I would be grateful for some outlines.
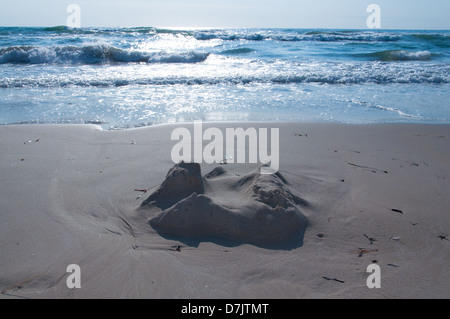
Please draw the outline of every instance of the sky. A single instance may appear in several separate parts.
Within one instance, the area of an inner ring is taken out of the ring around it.
[[[128,1],[108,0],[0,0],[0,26],[54,26],[65,25],[70,14],[66,9],[71,4],[77,4],[81,11],[81,27],[130,27],[137,26],[191,28],[214,27],[237,28],[326,28],[349,29],[366,29],[368,16],[367,7],[371,4],[377,4],[381,10],[381,29],[390,29],[450,30],[450,0],[317,0],[313,1],[309,0],[132,0]]]

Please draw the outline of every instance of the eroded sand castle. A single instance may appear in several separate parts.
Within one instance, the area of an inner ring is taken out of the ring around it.
[[[261,175],[258,169],[245,176],[229,176],[223,167],[218,167],[203,177],[199,164],[181,162],[169,170],[165,180],[157,190],[140,206],[144,209],[158,208],[162,211],[150,220],[150,225],[159,232],[166,235],[198,238],[213,238],[264,246],[274,246],[294,243],[298,245],[301,241],[306,227],[306,219],[298,207],[303,202],[288,189],[287,182],[281,174]]]

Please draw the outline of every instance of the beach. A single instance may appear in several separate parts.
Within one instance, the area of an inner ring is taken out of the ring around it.
[[[0,27],[0,298],[66,299],[103,298],[187,299],[412,298],[449,298],[449,281],[450,115],[449,30],[248,28],[74,27],[57,25],[50,27]]]
[[[170,298],[276,298],[449,298],[450,274],[449,210],[450,186],[450,126],[434,124],[365,124],[262,122],[204,122],[204,128],[213,127],[225,132],[226,128],[279,128],[279,171],[259,181],[259,163],[200,163],[200,180],[205,182],[204,195],[198,194],[192,200],[194,207],[189,212],[197,222],[207,219],[199,207],[232,207],[233,215],[243,213],[239,208],[253,205],[255,200],[262,205],[273,205],[268,211],[293,209],[301,219],[293,243],[278,242],[276,246],[255,239],[253,235],[227,233],[228,237],[214,237],[215,228],[204,226],[205,236],[178,236],[176,231],[168,235],[152,226],[151,221],[165,210],[177,219],[181,215],[169,207],[141,206],[163,183],[174,164],[170,154],[176,142],[170,139],[176,127],[192,128],[192,123],[165,124],[127,130],[104,130],[95,125],[0,125],[0,243],[0,298]],[[289,199],[286,206],[264,202],[257,193],[235,191],[236,185],[243,185],[245,176],[251,176],[253,185],[261,187],[277,185],[277,189]],[[81,268],[81,288],[69,289],[67,266],[75,264]],[[376,264],[381,270],[381,288],[367,288],[368,266]],[[187,187],[182,199],[176,198],[179,191],[171,193],[176,206],[191,192]],[[221,217],[228,221],[226,211]]]

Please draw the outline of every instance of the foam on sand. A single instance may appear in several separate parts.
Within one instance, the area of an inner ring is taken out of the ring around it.
[[[150,225],[160,233],[164,235],[195,238],[201,240],[216,239],[267,247],[272,247],[286,245],[300,245],[307,225],[306,219],[297,205],[306,203],[291,192],[287,186],[288,184],[281,174],[265,175],[259,174],[257,170],[245,176],[228,175],[223,167],[218,167],[202,178],[199,164],[181,162],[173,167],[167,175],[166,179],[156,191],[141,205],[142,209],[159,208],[163,211],[150,219]]]

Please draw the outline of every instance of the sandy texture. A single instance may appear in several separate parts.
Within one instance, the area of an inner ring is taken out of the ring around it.
[[[260,164],[200,164],[188,188],[179,183],[166,182],[174,165],[171,159],[171,150],[175,142],[169,139],[175,126],[167,125],[124,131],[102,131],[94,126],[0,126],[0,298],[449,298],[450,276],[450,209],[450,126],[428,125],[354,125],[287,123],[223,123],[206,125],[220,127],[280,127],[280,169],[278,175],[264,177],[256,173]],[[368,265],[375,263],[381,267],[381,289],[369,289],[366,285]],[[81,266],[81,289],[68,289],[66,269],[71,263]],[[287,222],[277,214],[287,211],[295,217]],[[265,222],[274,220],[272,228]],[[288,243],[293,235],[296,243]]]
[[[289,191],[286,180],[279,173],[268,175],[260,174],[260,168],[256,169],[253,173],[242,177],[238,174],[231,176],[227,175],[225,169],[217,167],[203,178],[199,163],[186,163],[182,162],[176,164],[169,172],[163,184],[140,206],[143,211],[162,210],[162,212],[151,218],[149,224],[162,235],[168,235],[179,239],[205,241],[228,241],[223,245],[251,244],[262,247],[283,249],[301,246],[304,233],[307,223],[305,218],[297,207],[302,201]],[[237,198],[240,200],[230,201]]]

